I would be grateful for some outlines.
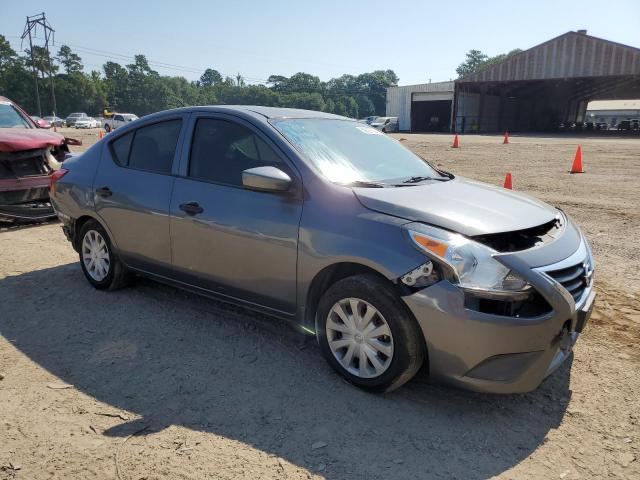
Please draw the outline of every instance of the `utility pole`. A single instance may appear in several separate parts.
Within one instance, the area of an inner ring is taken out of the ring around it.
[[[38,15],[27,16],[24,30],[21,39],[24,40],[28,35],[29,41],[29,45],[35,84],[35,89],[38,112],[38,116],[42,116],[42,112],[39,94],[38,81],[38,70],[36,66],[35,58],[33,48],[33,39],[36,35],[38,26],[42,27],[44,34],[44,47],[46,50],[51,94],[51,98],[54,117],[57,112],[57,106],[56,102],[51,58],[49,48],[49,42],[53,43],[53,38],[55,31],[51,26],[46,19],[45,12]]]

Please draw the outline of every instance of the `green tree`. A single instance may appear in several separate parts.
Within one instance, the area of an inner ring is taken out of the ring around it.
[[[479,50],[473,49],[467,52],[465,61],[460,64],[456,69],[458,76],[461,77],[477,72],[487,60],[488,56]]]
[[[0,92],[18,103],[29,112],[36,112],[36,101],[34,91],[33,75],[25,64],[24,58],[18,56],[4,36],[0,34]]]
[[[356,99],[358,107],[358,117],[365,117],[375,115],[375,106],[371,100],[365,95],[359,95]]]
[[[222,75],[216,70],[209,68],[207,68],[200,78],[199,81],[199,85],[206,87],[208,87],[222,83],[223,79]]]
[[[66,45],[62,45],[59,50],[56,58],[58,62],[62,65],[67,74],[75,73],[83,71],[83,66],[81,62],[81,57],[71,51],[70,47]]]
[[[52,76],[58,71],[58,67],[52,62],[47,50],[45,47],[37,46],[33,46],[33,61],[31,57],[31,50],[26,50],[26,58],[25,62],[28,67],[31,68],[35,67],[37,74],[43,78],[48,74],[51,69]]]
[[[461,77],[475,73],[491,65],[502,61],[511,56],[523,51],[520,49],[516,48],[505,54],[500,54],[493,57],[490,57],[478,50],[473,49],[467,52],[465,61],[460,64],[456,69],[458,76]]]
[[[17,53],[13,49],[8,41],[7,41],[5,36],[0,34],[0,72],[7,68],[12,64],[16,62],[18,58]]]

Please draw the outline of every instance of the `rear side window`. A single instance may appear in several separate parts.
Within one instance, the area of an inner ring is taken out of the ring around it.
[[[213,119],[198,119],[192,142],[188,176],[196,178],[233,185],[242,186],[242,172],[247,169],[263,166],[273,166],[281,163],[279,157],[265,142],[250,129],[239,124],[223,120]]]
[[[129,153],[134,133],[135,132],[131,132],[117,139],[111,143],[111,147],[113,156],[117,163],[122,166],[128,166],[128,161]]]
[[[172,164],[181,127],[181,120],[171,120],[140,128],[113,141],[111,145],[113,156],[118,164],[132,168],[167,174],[171,172]]]

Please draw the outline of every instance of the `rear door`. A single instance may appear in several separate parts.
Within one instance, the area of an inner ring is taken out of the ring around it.
[[[295,312],[298,230],[302,209],[302,194],[262,192],[247,190],[242,185],[242,170],[262,166],[274,166],[288,173],[300,191],[301,182],[295,169],[264,133],[251,124],[231,116],[210,114],[192,116],[189,139],[185,144],[180,176],[176,180],[171,202],[171,228],[174,274],[182,281],[231,297],[287,313]],[[184,209],[190,204],[197,205],[197,209]]]
[[[104,149],[94,184],[95,209],[108,229],[124,262],[131,267],[162,275],[169,275],[171,271],[171,250],[169,234],[169,204],[174,181],[173,169],[179,150],[186,121],[186,114],[166,118],[122,134],[114,133]]]

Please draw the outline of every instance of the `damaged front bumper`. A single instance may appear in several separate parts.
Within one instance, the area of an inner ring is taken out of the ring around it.
[[[0,221],[10,222],[23,221],[42,221],[57,217],[49,200],[49,186],[51,173],[60,167],[60,161],[53,156],[51,146],[47,148],[13,152],[0,152]]]
[[[56,215],[49,200],[48,190],[49,186],[49,175],[40,176],[10,180],[0,180],[0,221],[40,221],[55,218]]]
[[[568,358],[572,348],[590,316],[595,300],[592,277],[593,261],[585,240],[580,235],[580,247],[566,259],[541,267],[527,265],[528,256],[517,253],[506,255],[501,260],[529,282],[548,304],[549,308],[544,313],[529,317],[501,315],[468,308],[463,290],[445,280],[403,298],[421,327],[427,346],[430,375],[437,379],[471,390],[495,393],[519,393],[533,390]],[[571,290],[577,281],[584,283],[580,288]]]

